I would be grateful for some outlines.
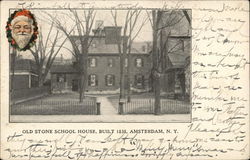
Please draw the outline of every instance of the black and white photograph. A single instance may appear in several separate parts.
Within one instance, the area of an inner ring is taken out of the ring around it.
[[[10,18],[6,27],[10,44],[9,90],[10,96],[10,122],[190,122],[191,118],[191,24],[192,14],[191,9],[170,9],[166,10],[154,9],[98,9],[92,8],[88,9],[74,8],[66,9],[33,9],[29,10],[21,9],[10,9]]]
[[[0,106],[0,159],[7,160],[129,160],[192,160],[198,159],[211,160],[230,160],[249,159],[249,79],[250,68],[249,53],[249,2],[245,0],[208,0],[204,1],[198,0],[153,0],[88,0],[84,1],[80,0],[61,1],[57,0],[1,0],[0,5],[0,23],[1,27],[0,38]]]

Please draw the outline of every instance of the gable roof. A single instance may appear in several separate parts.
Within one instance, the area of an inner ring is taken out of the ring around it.
[[[36,65],[34,61],[30,59],[17,59],[15,62],[14,67],[16,71],[26,71],[30,72],[37,73],[37,69]],[[12,66],[11,64],[11,68],[12,70]]]
[[[169,60],[171,61],[172,67],[173,68],[182,68],[184,67],[186,63],[186,58],[190,55],[185,54],[182,52],[174,52],[176,53],[172,53],[168,54]]]

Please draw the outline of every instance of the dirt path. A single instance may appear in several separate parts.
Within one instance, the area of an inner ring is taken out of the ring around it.
[[[100,105],[101,111],[101,115],[117,115],[118,113],[118,112],[112,104],[108,99],[107,97],[99,97],[98,96],[97,101],[101,103],[101,107]]]

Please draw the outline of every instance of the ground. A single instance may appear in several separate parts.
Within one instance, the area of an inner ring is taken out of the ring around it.
[[[70,93],[68,94],[54,94],[37,99],[32,100],[11,106],[11,121],[28,121],[35,117],[35,121],[41,122],[46,121],[63,122],[67,122],[67,118],[69,121],[92,122],[143,122],[147,121],[152,122],[167,122],[171,121],[178,122],[186,122],[190,121],[190,116],[189,111],[190,105],[178,105],[183,110],[184,107],[185,111],[184,114],[180,114],[177,112],[169,112],[172,114],[163,114],[159,116],[153,115],[153,105],[152,94],[140,94],[132,95],[132,101],[128,105],[125,99],[124,101],[126,104],[124,104],[124,115],[118,115],[118,107],[119,95],[87,95],[82,104],[78,102],[78,93]],[[96,102],[102,103],[100,104],[101,115],[96,115],[97,112],[96,107]],[[171,100],[165,100],[164,104],[171,104]],[[51,118],[41,118],[47,116]],[[169,107],[167,111],[171,111]],[[63,116],[63,119],[60,117]],[[81,117],[79,120],[79,116]]]

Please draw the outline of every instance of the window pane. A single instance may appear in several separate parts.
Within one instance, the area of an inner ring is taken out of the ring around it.
[[[107,75],[107,86],[113,86],[114,84],[114,76],[112,75]]]
[[[96,75],[90,75],[90,86],[96,86]]]
[[[137,58],[136,61],[136,67],[142,67],[142,59],[141,58]]]
[[[66,75],[62,74],[57,74],[57,82],[66,82]]]
[[[113,59],[108,59],[108,65],[109,67],[113,67]]]
[[[96,59],[95,58],[91,58],[89,62],[90,63],[90,67],[95,67],[96,65]]]
[[[128,65],[128,58],[125,58],[124,65],[126,68]]]
[[[138,86],[142,86],[143,84],[143,76],[141,75],[136,75],[136,85]]]

